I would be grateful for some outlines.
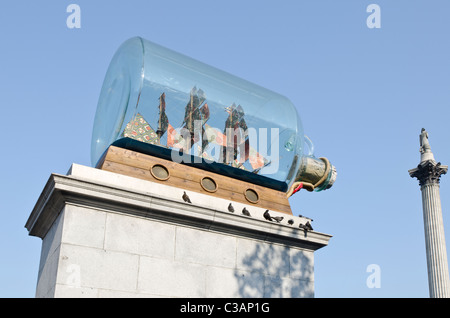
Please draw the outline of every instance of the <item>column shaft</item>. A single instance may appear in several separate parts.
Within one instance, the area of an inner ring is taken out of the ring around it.
[[[429,283],[429,287],[430,297],[435,298],[450,297],[450,287],[447,257],[441,203],[438,183],[427,183],[421,186],[422,197],[425,237],[427,260]]]

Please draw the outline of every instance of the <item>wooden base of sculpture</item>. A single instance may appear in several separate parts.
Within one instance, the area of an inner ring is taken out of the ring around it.
[[[159,183],[163,183],[186,190],[186,192],[192,191],[226,199],[274,211],[276,211],[292,215],[291,208],[286,193],[257,185],[200,169],[149,155],[114,146],[110,146],[103,159],[97,167],[104,170],[126,175]]]

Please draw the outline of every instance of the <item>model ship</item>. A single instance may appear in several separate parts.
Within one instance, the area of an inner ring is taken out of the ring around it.
[[[243,165],[248,162],[252,172],[258,174],[262,168],[270,164],[269,160],[260,155],[250,144],[243,106],[233,104],[223,110],[229,113],[224,124],[223,132],[207,123],[210,118],[210,111],[207,103],[205,91],[194,86],[191,90],[184,112],[184,118],[181,124],[176,128],[170,123],[166,111],[166,96],[164,92],[159,96],[157,106],[159,114],[156,131],[139,112],[128,123],[121,134],[122,138],[127,137],[145,143],[177,150],[184,153],[193,153],[209,161],[214,161],[237,168],[248,170]],[[208,151],[211,146],[220,147],[219,156],[216,161]],[[162,138],[166,134],[166,143],[162,144]]]

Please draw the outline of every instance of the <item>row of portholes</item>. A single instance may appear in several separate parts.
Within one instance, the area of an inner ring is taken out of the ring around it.
[[[164,166],[160,164],[154,164],[150,169],[151,174],[155,179],[163,181],[168,180],[170,176],[169,170]],[[203,177],[200,182],[200,184],[204,190],[212,193],[217,191],[218,187],[216,182],[212,178],[208,177]],[[259,197],[258,193],[254,190],[249,188],[244,191],[244,195],[247,200],[252,203],[259,203]]]

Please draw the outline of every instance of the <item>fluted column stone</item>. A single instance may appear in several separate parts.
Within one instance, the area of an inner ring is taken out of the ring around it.
[[[439,186],[441,175],[446,174],[448,170],[448,166],[441,165],[441,162],[436,162],[428,142],[428,134],[423,128],[420,137],[421,146],[420,150],[421,154],[421,161],[417,168],[409,170],[410,177],[419,179],[419,184],[421,188],[425,238],[428,274],[429,294],[431,298],[450,298],[450,284],[446,246]]]
[[[429,285],[430,297],[435,298],[449,298],[449,277],[444,229],[439,189],[439,184],[435,183],[430,183],[421,186],[424,223],[426,250],[428,269]]]

